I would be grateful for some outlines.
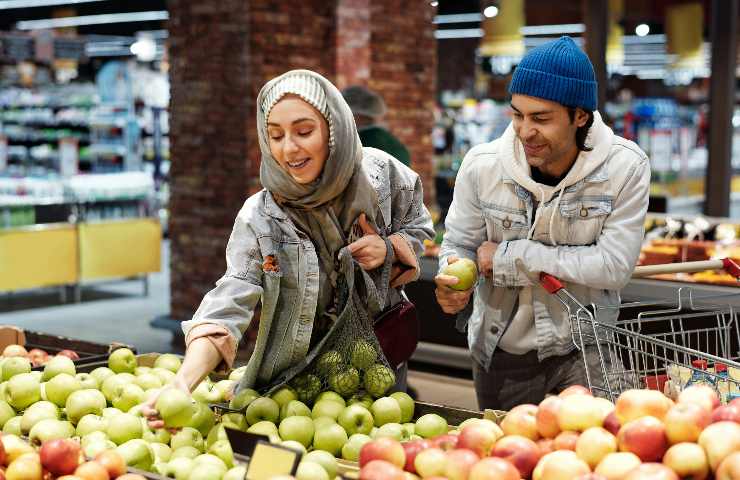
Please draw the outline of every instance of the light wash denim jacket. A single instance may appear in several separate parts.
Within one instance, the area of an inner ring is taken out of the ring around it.
[[[571,170],[558,186],[549,187],[538,184],[531,179],[521,143],[510,126],[501,138],[474,148],[466,155],[456,179],[454,198],[445,221],[446,231],[440,253],[440,269],[444,268],[450,255],[477,260],[477,247],[487,240],[498,244],[491,278],[481,277],[469,306],[458,317],[458,329],[467,327],[468,341],[473,359],[487,370],[495,350],[507,330],[516,321],[534,320],[536,333],[529,341],[541,360],[551,356],[566,354],[574,349],[568,317],[562,304],[542,288],[536,280],[539,272],[549,273],[563,280],[567,289],[586,305],[594,304],[602,307],[598,312],[599,321],[615,321],[620,301],[619,292],[628,281],[639,256],[649,195],[650,169],[648,158],[634,143],[614,135],[595,111],[595,119],[586,142],[594,150],[580,153]]]
[[[217,282],[215,288],[206,294],[192,320],[182,323],[185,335],[196,326],[209,323],[225,327],[238,343],[253,317],[255,307],[261,299],[262,306],[256,345],[238,389],[265,386],[281,372],[304,358],[308,352],[319,289],[319,261],[311,239],[296,228],[267,191],[263,190],[248,199],[238,214],[226,250],[227,269],[225,273]],[[418,258],[422,251],[424,239],[432,238],[434,232],[430,215],[423,203],[422,184],[417,174],[394,158],[377,149],[364,148],[363,167],[376,191],[383,221],[381,236],[399,234],[408,244]],[[267,255],[276,256],[279,272],[262,271]],[[401,298],[397,289],[389,289],[385,304],[392,305]],[[378,282],[380,268],[369,273]]]

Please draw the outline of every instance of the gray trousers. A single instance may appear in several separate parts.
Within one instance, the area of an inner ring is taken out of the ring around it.
[[[511,410],[514,406],[527,403],[536,405],[549,394],[556,394],[572,385],[588,386],[585,368],[581,352],[577,350],[563,356],[550,357],[541,362],[537,359],[537,352],[533,351],[523,355],[515,355],[496,348],[488,372],[474,361],[473,374],[479,409]],[[592,345],[586,348],[592,385],[603,385],[600,361],[596,347]]]

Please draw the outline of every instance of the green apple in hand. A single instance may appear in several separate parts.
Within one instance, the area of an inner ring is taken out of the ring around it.
[[[379,427],[387,423],[400,423],[401,419],[401,409],[397,401],[391,397],[381,397],[374,402],[370,410],[373,416],[375,426]]]
[[[457,283],[449,286],[449,288],[460,291],[466,291],[473,287],[477,279],[478,275],[476,263],[470,259],[464,258],[448,264],[442,271],[442,274],[452,276],[458,279]]]
[[[278,433],[283,440],[293,440],[298,442],[307,448],[311,445],[314,435],[314,424],[311,418],[304,416],[292,416],[294,417],[289,417],[280,422]]]
[[[189,425],[195,413],[195,407],[189,395],[181,390],[174,388],[167,388],[161,392],[156,402],[155,406],[167,428],[177,428]]]
[[[268,421],[275,423],[279,421],[280,408],[278,403],[273,399],[266,397],[261,397],[252,401],[247,407],[245,415],[248,423],[252,425],[260,421]]]
[[[348,435],[352,435],[356,433],[367,434],[371,431],[374,425],[374,419],[370,411],[360,404],[353,404],[343,409],[338,418],[338,423],[344,428]]]
[[[137,360],[133,351],[127,348],[118,348],[111,353],[108,360],[108,367],[114,372],[118,374],[121,373],[129,373],[133,374],[137,366]]]

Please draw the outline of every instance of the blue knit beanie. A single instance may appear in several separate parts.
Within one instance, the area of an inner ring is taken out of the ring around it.
[[[564,36],[559,39],[542,45],[532,50],[524,56],[514,72],[509,88],[509,94],[522,94],[554,101],[568,107],[580,107],[586,110],[593,111],[597,110],[597,84],[593,67],[588,57],[574,42],[570,37]]]

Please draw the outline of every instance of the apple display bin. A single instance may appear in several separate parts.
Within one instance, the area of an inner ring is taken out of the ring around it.
[[[162,354],[158,353],[145,353],[136,355],[138,366],[149,367],[153,367],[156,360]],[[98,360],[93,362],[86,363],[77,369],[78,373],[89,373],[95,369],[101,367],[108,367],[108,360],[106,355],[105,359]],[[182,360],[184,357],[181,355],[175,355]],[[136,350],[131,349],[136,353]]]

